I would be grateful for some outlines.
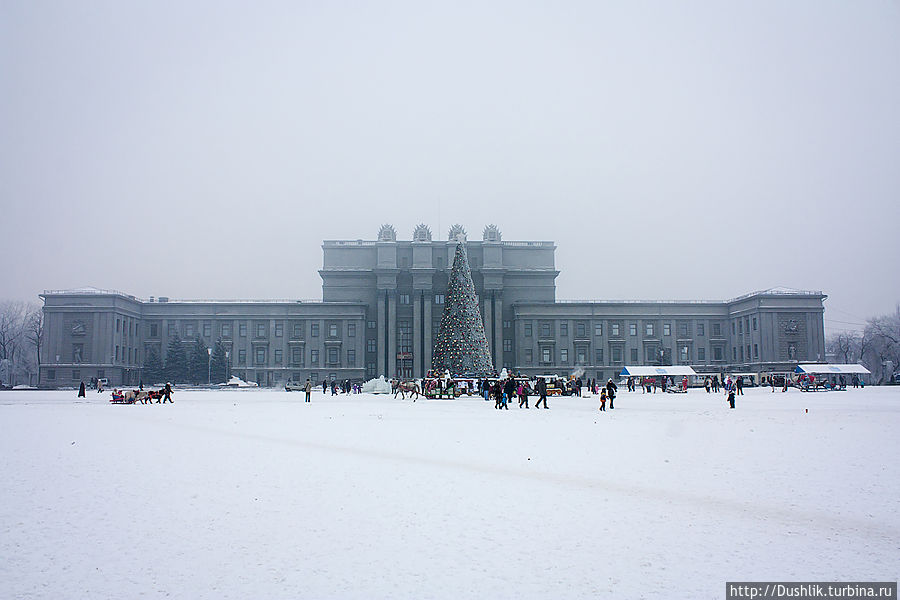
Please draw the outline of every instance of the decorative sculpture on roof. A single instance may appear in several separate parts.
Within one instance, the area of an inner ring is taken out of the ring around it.
[[[393,226],[389,224],[385,224],[381,226],[378,235],[378,241],[387,242],[396,242],[396,232]]]
[[[459,224],[455,224],[451,226],[448,235],[448,241],[455,242],[466,242],[466,232],[463,226]]]
[[[416,226],[413,235],[413,241],[418,242],[428,242],[432,241],[432,233],[429,227],[424,224],[420,224]]]
[[[483,241],[488,242],[500,242],[502,237],[501,233],[498,227],[494,224],[490,224],[485,227],[483,234]]]

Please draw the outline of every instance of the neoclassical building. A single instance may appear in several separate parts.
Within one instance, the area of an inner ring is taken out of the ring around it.
[[[430,367],[433,340],[438,328],[457,239],[466,239],[464,227],[453,225],[446,241],[434,240],[428,226],[418,225],[409,241],[398,240],[393,226],[383,225],[375,240],[327,240],[323,242],[323,301],[240,301],[176,300],[163,297],[142,299],[116,291],[90,289],[43,292],[45,329],[41,352],[41,385],[68,386],[93,377],[107,377],[113,385],[137,384],[148,352],[152,349],[164,357],[170,340],[176,334],[188,344],[198,337],[210,346],[219,340],[227,347],[231,372],[264,386],[279,386],[289,379],[367,379],[377,375],[419,377]],[[495,366],[532,374],[569,373],[582,368],[588,377],[604,379],[618,373],[624,365],[688,364],[705,372],[761,372],[790,370],[797,362],[824,360],[823,293],[780,289],[755,292],[728,301],[562,301],[556,299],[555,243],[548,241],[504,241],[497,226],[487,225],[480,241],[466,241],[476,292]]]

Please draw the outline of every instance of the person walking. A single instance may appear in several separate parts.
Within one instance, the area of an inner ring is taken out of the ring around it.
[[[337,385],[336,380],[332,380],[331,383],[331,395],[333,396],[337,395]]]
[[[519,408],[525,407],[527,409],[529,408],[528,403],[528,398],[525,385],[520,382],[517,389],[517,393],[519,398]]]
[[[729,376],[726,382],[724,389],[727,396],[727,399],[731,409],[735,409],[735,392],[736,386]]]
[[[743,377],[741,376],[737,376],[735,382],[735,386],[736,394],[739,395],[743,395]]]
[[[307,379],[304,387],[305,395],[305,402],[311,402],[311,392],[312,386],[311,381],[308,377]]]
[[[548,409],[547,400],[547,384],[545,378],[538,378],[536,390],[539,396],[539,399],[535,405],[535,408],[540,408],[542,401],[545,409]]]
[[[617,391],[617,387],[611,378],[609,378],[606,386],[608,399],[609,399],[609,407],[611,410],[614,409],[614,399]]]
[[[173,393],[170,382],[166,382],[165,386],[161,395],[161,399],[157,400],[157,403],[164,403],[167,401],[171,403],[175,403],[174,402],[171,397]]]
[[[711,393],[711,384],[710,379],[707,375],[704,380],[704,387],[707,393]]]
[[[326,394],[327,392],[327,379],[325,380],[323,380],[322,384],[323,394]]]
[[[86,391],[84,381],[83,383],[83,379],[80,384],[80,385],[77,397],[82,398],[82,397],[86,397]]]
[[[600,392],[600,404],[599,411],[606,411],[607,392],[607,388],[603,387]]]

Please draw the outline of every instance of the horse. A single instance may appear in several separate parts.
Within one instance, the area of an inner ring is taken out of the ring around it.
[[[415,394],[414,401],[419,397],[420,391],[419,385],[413,381],[397,382],[395,389],[394,398],[397,398],[397,393],[401,393],[401,399],[404,399],[407,392],[411,395]]]

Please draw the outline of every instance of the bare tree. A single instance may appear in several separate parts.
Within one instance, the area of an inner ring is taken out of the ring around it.
[[[25,303],[13,301],[0,301],[0,361],[7,361],[9,377],[11,381],[2,383],[10,383],[15,374],[17,352],[24,332]]]
[[[34,346],[37,369],[37,384],[40,385],[40,353],[43,336],[43,310],[41,306],[37,306],[32,308],[28,314],[25,326],[25,334],[27,338]]]

